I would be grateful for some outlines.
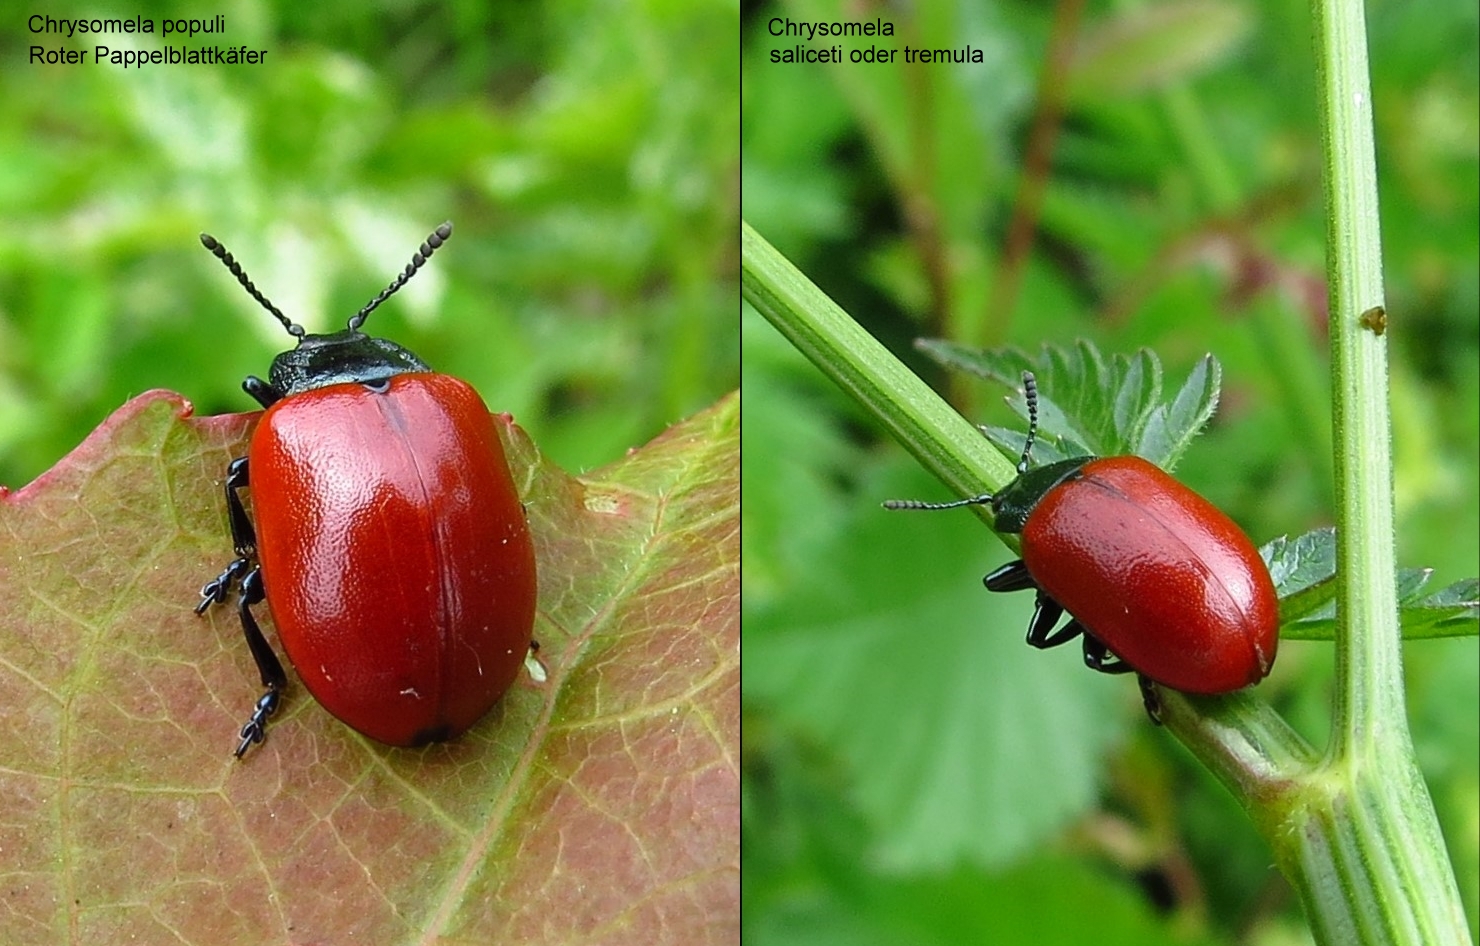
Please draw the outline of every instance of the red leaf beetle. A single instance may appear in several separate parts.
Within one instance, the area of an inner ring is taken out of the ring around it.
[[[998,493],[942,503],[891,501],[883,504],[890,509],[940,509],[982,504],[991,506],[998,532],[1020,533],[1022,558],[994,571],[983,579],[989,591],[1004,592],[1036,588],[1037,598],[1026,641],[1037,648],[1054,647],[1081,636],[1086,665],[1107,674],[1133,671],[1173,689],[1198,694],[1224,693],[1254,684],[1268,674],[1275,658],[1279,628],[1277,599],[1271,578],[1254,545],[1223,512],[1149,462],[1136,456],[1070,458],[1030,471],[1028,465],[1037,430],[1037,392],[1033,374],[1023,372],[1030,427],[1015,479]],[[1066,610],[1071,619],[1056,632],[1054,626]]]
[[[512,684],[530,649],[536,595],[535,557],[525,515],[490,414],[471,385],[432,370],[402,346],[359,331],[367,316],[408,281],[452,232],[446,222],[427,239],[400,276],[348,321],[345,331],[309,335],[262,295],[224,246],[205,233],[200,240],[298,342],[273,360],[268,382],[249,375],[242,387],[265,408],[245,456],[230,462],[224,482],[235,559],[201,590],[197,613],[226,600],[235,585],[242,629],[266,689],[240,733],[237,758],[262,739],[288,680],[281,664],[254,618],[250,607],[266,599],[283,646],[308,690],[330,713],[368,737],[396,746],[416,746],[452,738],[475,724]],[[255,522],[246,514],[240,490],[251,490]]]

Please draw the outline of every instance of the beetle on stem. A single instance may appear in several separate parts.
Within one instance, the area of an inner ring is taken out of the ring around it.
[[[1270,576],[1254,545],[1223,512],[1154,465],[1137,456],[1070,458],[1031,471],[1028,464],[1037,433],[1037,390],[1033,374],[1025,371],[1022,378],[1030,425],[1015,479],[1000,491],[950,502],[888,501],[889,509],[943,509],[974,505],[990,506],[998,532],[1021,534],[1021,559],[994,570],[983,582],[994,593],[1034,588],[1038,594],[1026,641],[1034,647],[1049,649],[1081,636],[1086,665],[1107,674],[1134,671],[1154,682],[1188,693],[1218,694],[1252,685],[1267,675],[1275,659],[1279,626],[1278,601]],[[1065,611],[1071,618],[1061,629],[1053,630]]]

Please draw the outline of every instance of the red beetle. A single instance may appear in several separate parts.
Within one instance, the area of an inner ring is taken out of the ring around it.
[[[999,592],[1037,588],[1037,600],[1026,641],[1037,648],[1054,647],[1082,635],[1085,664],[1104,673],[1135,672],[1181,692],[1220,694],[1254,684],[1268,674],[1275,658],[1279,628],[1277,596],[1267,569],[1252,543],[1222,511],[1139,456],[1077,457],[1028,471],[1037,425],[1037,392],[1032,373],[1022,375],[1030,427],[1015,479],[1000,492],[947,503],[890,501],[887,509],[938,509],[980,504],[991,505],[998,531],[1021,534],[1022,557],[985,576],[986,587]],[[1066,610],[1072,618],[1055,633],[1054,626]]]
[[[240,734],[236,757],[261,740],[286,684],[285,671],[252,615],[251,606],[266,599],[283,646],[307,688],[329,712],[366,736],[396,746],[416,746],[452,738],[475,724],[512,684],[529,652],[536,599],[535,559],[525,514],[490,414],[471,385],[432,370],[406,348],[358,331],[369,313],[402,287],[452,232],[445,223],[428,238],[402,274],[349,321],[346,330],[326,335],[307,334],[260,293],[225,247],[205,233],[200,239],[299,343],[273,360],[268,382],[249,375],[242,387],[266,409],[252,436],[247,456],[228,465],[225,494],[236,558],[202,590],[197,613],[226,600],[235,584],[241,625],[266,689]],[[239,491],[251,487],[256,524],[247,516]]]

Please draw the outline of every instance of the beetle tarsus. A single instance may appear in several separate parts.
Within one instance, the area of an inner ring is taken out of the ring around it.
[[[1134,669],[1118,657],[1114,656],[1103,642],[1093,635],[1084,632],[1083,653],[1086,666],[1093,670],[1108,674],[1121,674],[1130,672]]]
[[[256,537],[235,493],[246,477],[246,460],[236,460],[226,478],[226,502],[232,510],[232,532],[238,541],[238,557],[200,588],[200,603],[195,604],[195,613],[204,614],[211,604],[225,604],[234,588],[237,593],[237,614],[242,631],[267,691],[258,698],[258,705],[246,725],[241,726],[241,742],[235,754],[239,760],[253,744],[265,740],[268,718],[276,712],[281,692],[287,684],[287,675],[283,671],[283,663],[272,650],[252,614],[252,605],[260,603],[267,595],[262,585],[262,569],[243,553],[243,538],[255,543]],[[245,527],[237,527],[238,511]]]
[[[1059,646],[1073,639],[1082,633],[1082,626],[1072,619],[1055,633],[1054,627],[1065,612],[1063,607],[1041,591],[1036,595],[1034,612],[1029,623],[1026,638],[1028,644],[1040,649],[1047,649]]]
[[[224,603],[229,596],[232,588],[250,568],[250,562],[245,558],[236,558],[217,577],[204,585],[200,591],[201,600],[194,609],[197,615],[203,615],[210,605]]]
[[[1151,721],[1158,726],[1162,725],[1162,704],[1156,689],[1155,683],[1143,674],[1138,674],[1138,679],[1143,701],[1143,705]]]
[[[264,742],[267,719],[276,712],[280,698],[279,690],[274,687],[268,689],[259,699],[252,715],[240,732],[241,741],[234,754],[237,759],[241,759],[252,744]]]

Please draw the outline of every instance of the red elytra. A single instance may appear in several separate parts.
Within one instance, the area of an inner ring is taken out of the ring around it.
[[[1074,476],[1048,491],[1028,517],[1022,533],[1022,560],[1037,586],[1128,665],[1157,682],[1188,693],[1215,694],[1239,689],[1262,680],[1274,662],[1278,639],[1278,602],[1269,574],[1253,543],[1216,507],[1148,461],[1134,455],[1091,460]]]
[[[254,619],[251,606],[266,600],[287,653],[313,696],[331,713],[368,737],[397,746],[415,746],[452,738],[475,724],[511,686],[530,649],[536,601],[535,556],[523,508],[492,419],[476,392],[463,381],[433,372],[417,356],[392,342],[360,333],[365,317],[400,288],[451,234],[446,223],[428,238],[402,274],[336,333],[313,336],[289,320],[258,291],[224,247],[204,233],[201,240],[228,268],[247,291],[282,323],[299,344],[274,358],[268,381],[248,376],[242,387],[267,409],[254,432],[247,456],[228,465],[225,496],[236,558],[202,590],[197,614],[236,593],[242,629],[266,689],[240,733],[237,758],[262,739],[287,683],[286,672]],[[251,489],[256,523],[247,515],[240,492]]]
[[[1030,427],[1014,480],[998,492],[945,503],[893,501],[884,504],[891,509],[940,509],[989,504],[999,532],[1020,533],[1023,558],[995,570],[983,580],[990,591],[1037,590],[1037,604],[1027,632],[1028,644],[1046,649],[1082,636],[1085,663],[1106,673],[1138,672],[1145,679],[1187,692],[1205,694],[1229,692],[1259,682],[1272,668],[1278,644],[1278,600],[1270,575],[1253,544],[1223,512],[1149,462],[1136,456],[1070,458],[1030,471],[1028,465],[1037,430],[1037,391],[1031,371],[1022,374]],[[1059,630],[1053,628],[1066,610],[1071,619]],[[1148,693],[1146,706],[1155,718],[1154,698]]]
[[[259,553],[269,607],[284,648],[307,689],[333,715],[367,736],[392,745],[409,746],[456,736],[478,722],[514,681],[529,649],[536,597],[532,544],[518,495],[490,414],[473,388],[452,376],[419,373],[395,375],[382,393],[358,384],[340,384],[283,399],[269,408],[252,437],[249,454]]]

